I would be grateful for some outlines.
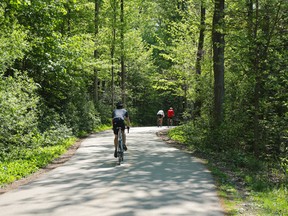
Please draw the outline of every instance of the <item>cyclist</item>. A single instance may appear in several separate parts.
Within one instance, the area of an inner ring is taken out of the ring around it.
[[[165,116],[164,111],[163,110],[159,110],[157,113],[157,125],[158,127],[162,127],[163,119]]]
[[[129,116],[127,110],[123,108],[123,103],[121,102],[117,102],[116,107],[117,108],[113,110],[112,117],[112,122],[114,135],[114,144],[115,150],[114,155],[115,159],[117,157],[117,153],[118,135],[118,127],[121,127],[123,138],[124,150],[126,151],[128,150],[126,144],[125,124],[125,121],[126,119],[128,131],[130,127],[130,121]]]
[[[171,126],[172,126],[172,120],[175,114],[173,109],[171,106],[170,108],[167,112],[168,122],[168,127]]]

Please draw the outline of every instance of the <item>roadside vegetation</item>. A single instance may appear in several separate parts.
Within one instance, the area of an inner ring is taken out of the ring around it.
[[[47,134],[37,137],[41,140],[42,145],[35,145],[35,147],[31,147],[25,148],[26,147],[12,149],[7,153],[1,155],[0,168],[0,188],[8,185],[9,184],[26,177],[49,165],[52,161],[58,158],[62,155],[81,138],[82,138],[88,135],[87,133],[83,133],[80,138],[78,138],[69,133],[61,131],[50,131],[49,137],[47,137]],[[104,124],[96,128],[93,132],[97,132],[106,130],[112,127]],[[44,142],[44,136],[46,140]],[[40,140],[37,140],[39,144]]]
[[[14,181],[43,166],[62,153],[79,137],[84,137],[105,125],[111,125],[111,113],[117,101],[122,101],[129,112],[133,125],[143,126],[156,125],[156,112],[161,109],[167,111],[171,105],[175,112],[174,122],[181,126],[170,133],[173,138],[186,144],[189,149],[207,156],[209,163],[220,176],[218,182],[224,182],[223,196],[237,194],[236,185],[248,192],[239,196],[240,201],[244,197],[250,197],[264,209],[267,214],[285,214],[282,206],[288,204],[280,197],[287,196],[288,132],[287,126],[288,118],[288,68],[287,0],[144,0],[77,0],[69,1],[49,0],[45,1],[13,0],[2,0],[0,4],[0,177],[2,183]]]
[[[183,145],[196,156],[204,160],[215,178],[219,192],[219,195],[222,199],[228,215],[277,215],[281,216],[288,215],[288,198],[287,200],[288,192],[288,168],[287,163],[281,165],[278,160],[272,160],[252,154],[238,148],[229,148],[225,149],[211,148],[211,145],[206,144],[212,140],[203,131],[194,126],[192,131],[187,125],[183,125],[176,128],[171,129],[168,134],[170,138],[176,141],[181,145]]]
[[[24,148],[19,151],[15,150],[6,155],[6,157],[2,158],[3,162],[0,163],[0,186],[4,186],[17,180],[21,179],[30,175],[34,173],[47,165],[67,151],[68,148],[76,142],[76,138],[71,138],[62,141],[53,146],[39,147],[33,148],[35,149]]]

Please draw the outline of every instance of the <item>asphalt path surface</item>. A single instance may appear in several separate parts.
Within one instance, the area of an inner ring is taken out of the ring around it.
[[[127,135],[127,142],[128,150],[124,156],[124,163],[119,166],[113,155],[114,151],[113,144],[113,130],[94,134],[85,139],[73,157],[63,165],[43,175],[36,180],[9,192],[0,195],[0,216],[31,216],[35,215],[64,216],[163,216],[205,216],[225,215],[217,196],[214,183],[211,174],[199,160],[184,152],[168,145],[155,135],[161,128],[154,127],[132,127]]]

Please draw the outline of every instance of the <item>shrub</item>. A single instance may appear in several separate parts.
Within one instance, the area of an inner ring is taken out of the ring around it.
[[[16,72],[14,77],[8,77],[0,76],[0,122],[1,120],[0,129],[0,155],[18,146],[28,147],[32,147],[34,145],[33,141],[33,137],[38,133],[37,122],[38,118],[37,111],[38,98],[35,92],[36,88],[36,84],[30,79],[25,75],[20,75]]]

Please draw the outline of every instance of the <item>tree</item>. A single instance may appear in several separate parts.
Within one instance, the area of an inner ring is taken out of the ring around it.
[[[206,27],[205,21],[206,17],[206,8],[203,0],[201,0],[201,9],[200,27],[198,43],[198,47],[195,67],[197,79],[198,81],[196,89],[196,92],[200,93],[199,78],[201,76],[202,70],[201,66],[204,53],[203,46],[204,48],[204,43],[205,37],[204,39],[204,34]],[[200,117],[201,113],[201,106],[202,102],[199,96],[196,98],[195,105],[195,114],[194,112],[195,117]]]
[[[223,111],[224,95],[224,50],[225,46],[224,37],[224,0],[215,0],[214,10],[213,23],[212,37],[213,47],[213,60],[214,82],[214,123],[216,127],[219,127],[223,121],[223,115],[224,109]]]
[[[121,72],[121,82],[122,100],[125,105],[126,103],[126,92],[125,94],[126,86],[126,79],[125,62],[125,58],[124,35],[125,26],[124,15],[124,0],[121,0],[120,5],[120,40],[121,52],[120,56]]]
[[[114,88],[115,82],[114,84],[115,76],[115,64],[114,66],[115,58],[115,54],[116,36],[116,27],[117,9],[117,1],[115,0],[111,0],[112,16],[111,32],[112,36],[110,51],[111,55],[111,74],[112,92],[112,107],[114,107],[115,99],[115,86]]]
[[[99,41],[98,37],[99,37],[100,16],[100,6],[101,0],[95,0],[95,15],[94,20],[95,24],[95,32],[94,36],[95,44],[94,56],[95,60],[98,60],[99,58],[99,51],[96,49],[97,45],[97,41]],[[99,70],[95,65],[94,70],[94,78],[93,82],[94,96],[94,103],[96,106],[99,102],[99,77],[98,70]]]

